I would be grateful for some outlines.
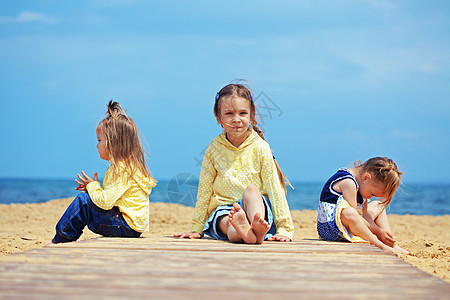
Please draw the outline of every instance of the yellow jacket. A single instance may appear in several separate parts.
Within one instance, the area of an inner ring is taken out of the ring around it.
[[[93,181],[86,186],[87,191],[94,204],[100,208],[105,210],[109,210],[116,206],[118,207],[128,225],[134,230],[140,232],[144,232],[149,230],[149,195],[152,189],[156,184],[152,179],[144,175],[137,169],[132,178],[127,179],[129,176],[127,170],[122,170],[117,178],[113,180],[112,172],[109,168],[105,175],[103,182],[103,189],[98,181]]]
[[[192,224],[192,231],[201,233],[207,219],[218,206],[231,204],[241,200],[244,190],[251,184],[255,185],[271,202],[274,219],[278,234],[286,236],[292,239],[294,228],[284,190],[281,186],[271,150],[269,144],[260,137],[255,131],[251,130],[250,136],[237,148],[226,139],[225,134],[218,135],[208,146],[203,159],[200,175],[197,199]]]

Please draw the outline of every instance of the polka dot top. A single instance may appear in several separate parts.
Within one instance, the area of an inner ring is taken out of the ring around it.
[[[110,167],[105,175],[103,182],[103,189],[98,181],[93,181],[86,186],[87,191],[93,203],[102,209],[109,210],[116,206],[118,207],[128,225],[134,230],[140,232],[144,232],[149,230],[149,195],[152,189],[156,184],[152,179],[143,175],[140,171],[136,170],[132,178],[128,179],[128,174],[127,170],[119,171],[119,176],[113,180],[112,172]]]

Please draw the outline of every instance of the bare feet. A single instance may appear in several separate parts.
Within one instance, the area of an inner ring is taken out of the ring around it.
[[[373,245],[377,246],[382,249],[388,251],[393,252],[395,254],[408,254],[410,253],[406,250],[396,245],[395,245],[392,247],[386,245],[380,242],[379,245]]]
[[[245,243],[250,244],[256,244],[257,238],[253,232],[247,219],[246,214],[238,203],[234,203],[228,216],[229,217],[229,221],[238,234],[239,234]]]
[[[394,245],[393,248],[397,253],[405,254],[409,254],[409,251],[406,250],[398,246],[399,245]]]
[[[386,245],[377,239],[374,234],[375,239],[374,237],[373,241],[369,241],[370,244],[375,246],[383,250],[393,252],[391,253],[396,253],[396,251],[391,247]]]
[[[259,213],[255,213],[251,226],[251,228],[253,232],[256,237],[256,244],[262,244],[264,240],[264,238],[267,232],[270,228],[270,226],[268,222],[261,218]]]
[[[394,248],[393,248],[389,246],[384,245],[386,246],[381,249],[388,251],[389,251],[395,254],[396,253],[397,253]]]

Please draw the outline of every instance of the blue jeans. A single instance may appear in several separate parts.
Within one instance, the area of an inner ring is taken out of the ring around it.
[[[142,234],[136,231],[128,226],[117,206],[110,210],[104,210],[96,206],[92,201],[87,193],[80,193],[73,201],[66,210],[56,226],[56,232],[55,236],[52,240],[53,243],[71,242],[77,240],[81,235],[86,225],[93,232],[108,237],[138,237]]]

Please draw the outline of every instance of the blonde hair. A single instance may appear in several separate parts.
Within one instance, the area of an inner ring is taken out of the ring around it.
[[[256,109],[252,94],[249,88],[242,84],[229,84],[221,89],[216,96],[215,103],[213,111],[216,118],[220,119],[220,107],[221,99],[228,96],[233,96],[243,98],[248,100],[250,104],[250,117],[251,125],[254,131],[264,140],[266,140],[263,132],[257,125],[258,123],[256,119]],[[287,178],[283,173],[276,160],[274,156],[274,160],[278,175],[280,183],[286,194],[287,191],[286,188],[286,184],[289,184],[292,188],[292,186]]]
[[[376,181],[385,184],[385,193],[384,201],[380,204],[389,205],[393,198],[394,194],[398,187],[401,183],[401,177],[403,173],[399,171],[398,167],[393,160],[386,157],[372,157],[362,164],[359,160],[354,163],[354,167],[363,171],[364,172],[368,172],[374,177]]]
[[[107,107],[106,117],[100,121],[97,127],[106,137],[106,145],[109,155],[110,168],[112,169],[113,178],[116,178],[123,169],[119,168],[119,163],[125,163],[125,170],[129,170],[129,179],[133,176],[137,169],[145,176],[149,177],[154,180],[145,162],[145,155],[139,136],[138,130],[134,121],[129,117],[127,115],[118,102],[110,100]]]

